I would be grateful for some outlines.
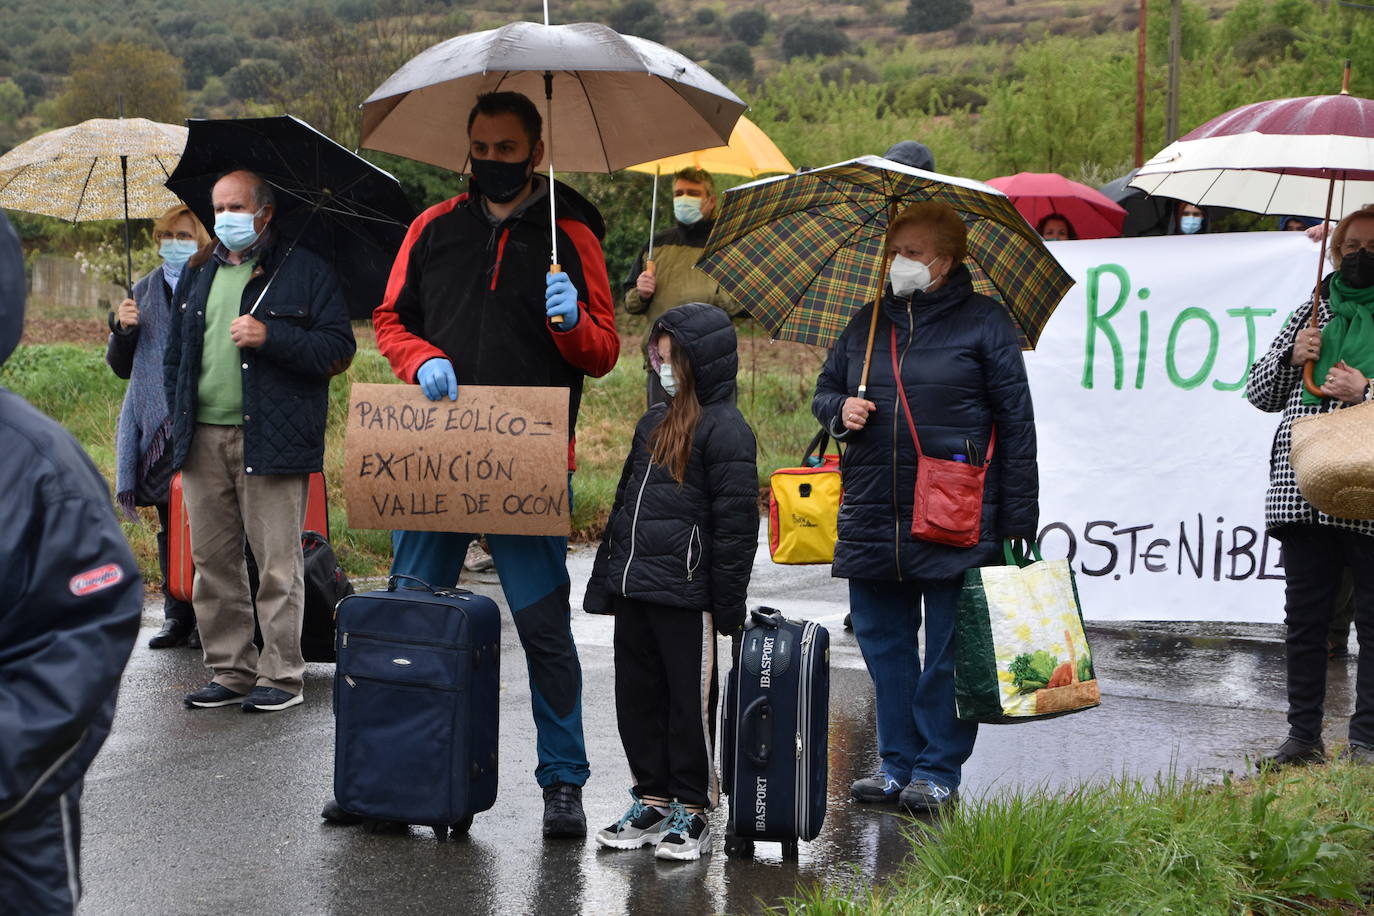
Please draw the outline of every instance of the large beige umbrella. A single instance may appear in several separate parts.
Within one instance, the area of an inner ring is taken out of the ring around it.
[[[129,256],[128,219],[155,217],[181,202],[163,184],[177,164],[186,141],[187,128],[140,118],[93,119],[37,135],[0,157],[0,207],[41,214],[75,222],[111,219],[125,219],[126,289],[131,287]]]

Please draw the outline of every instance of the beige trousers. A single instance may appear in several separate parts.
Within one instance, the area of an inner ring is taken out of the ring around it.
[[[307,475],[248,475],[244,469],[242,428],[198,423],[182,473],[195,573],[192,591],[206,664],[214,682],[236,692],[247,693],[255,686],[274,687],[295,695],[301,692],[304,667],[300,644],[303,615],[303,560],[301,540],[308,482]],[[254,617],[244,556],[244,541],[250,546],[261,576],[256,608],[264,644],[260,654],[254,643]]]

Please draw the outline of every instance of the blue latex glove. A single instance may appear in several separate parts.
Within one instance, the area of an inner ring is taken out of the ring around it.
[[[428,400],[441,400],[446,393],[450,400],[456,400],[458,388],[455,374],[452,365],[448,359],[440,357],[434,357],[422,364],[417,373],[417,381]]]
[[[567,331],[572,329],[577,325],[580,315],[576,289],[567,273],[546,273],[546,314],[549,319],[559,315],[563,320],[562,324],[554,325],[556,329]]]

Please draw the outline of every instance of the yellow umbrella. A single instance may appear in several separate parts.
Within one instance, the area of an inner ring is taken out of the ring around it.
[[[140,118],[92,119],[31,138],[0,157],[0,207],[46,215],[74,222],[109,219],[125,219],[126,269],[128,273],[128,219],[153,218],[181,201],[162,184],[177,164],[186,141],[187,128]],[[126,274],[126,288],[132,280]]]
[[[778,172],[791,173],[796,169],[767,135],[746,117],[741,116],[736,123],[727,145],[671,156],[629,167],[629,170],[650,174],[673,173],[689,166],[713,173],[733,175],[755,178],[762,174]]]
[[[651,222],[648,249],[645,260],[645,269],[653,273],[653,240],[656,224],[657,189],[659,176],[664,173],[672,174],[685,168],[696,168],[715,174],[724,174],[756,178],[763,174],[776,172],[791,173],[796,169],[781,151],[765,133],[746,117],[741,116],[736,123],[727,145],[680,154],[631,166],[627,170],[654,175],[654,181],[651,201]]]

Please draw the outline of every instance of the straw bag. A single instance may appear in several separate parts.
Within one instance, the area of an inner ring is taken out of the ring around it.
[[[1294,472],[1297,485],[1304,499],[1323,513],[1336,518],[1374,520],[1374,401],[1295,419],[1291,426],[1291,447],[1289,459]]]

